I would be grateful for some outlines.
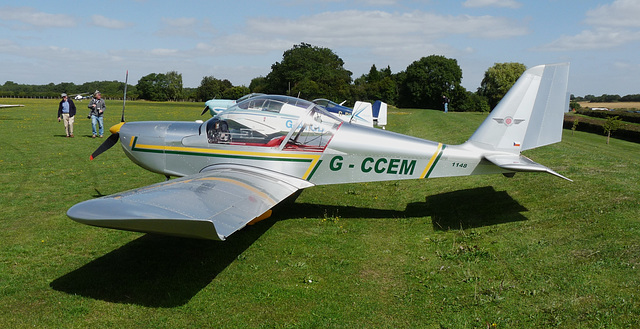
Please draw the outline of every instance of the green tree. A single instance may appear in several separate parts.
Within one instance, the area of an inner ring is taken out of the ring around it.
[[[399,105],[407,107],[442,109],[442,95],[446,96],[452,99],[452,93],[460,84],[462,77],[462,71],[456,60],[437,55],[431,55],[414,62],[408,66],[403,75],[399,75],[400,81],[400,92]]]
[[[372,101],[381,100],[389,104],[395,104],[397,97],[397,85],[396,81],[392,75],[390,67],[381,70],[377,70],[376,66],[373,64],[368,74],[364,74],[355,80],[352,94],[355,98],[355,100],[368,101]]]
[[[141,78],[136,86],[140,98],[142,99],[154,101],[165,101],[169,99],[167,92],[168,79],[166,75],[161,73],[160,74],[152,73]]]
[[[266,77],[261,76],[253,79],[251,81],[249,86],[250,92],[257,93],[267,93],[268,86],[267,85]]]
[[[453,110],[461,112],[489,112],[490,108],[487,101],[484,97],[477,94],[473,92],[467,91],[464,87],[460,86],[454,90],[454,94],[450,108]]]
[[[622,121],[619,116],[609,116],[603,126],[604,130],[607,135],[607,145],[609,144],[611,133],[615,131],[621,127],[622,123]]]
[[[210,99],[217,98],[224,98],[223,93],[228,89],[234,87],[229,80],[222,80],[218,79],[213,76],[205,76],[201,81],[201,83],[197,90],[196,94],[199,101],[206,101]]]
[[[136,86],[136,90],[140,99],[155,101],[177,100],[183,98],[182,75],[175,71],[170,71],[165,74],[159,73],[161,74],[152,73],[141,78]],[[123,87],[121,82],[114,81],[113,89],[119,90]]]
[[[320,97],[332,99],[348,98],[352,73],[343,67],[344,61],[328,48],[317,47],[303,42],[284,52],[282,61],[274,63],[271,67],[271,71],[266,77],[266,92],[271,93],[291,95],[297,96],[299,94],[304,98],[311,99]]]
[[[250,91],[248,87],[244,86],[233,86],[235,87],[228,88],[223,92],[222,97],[222,98],[229,99],[236,99],[240,98],[245,95],[250,93]]]
[[[167,86],[166,87],[166,93],[169,100],[177,101],[183,98],[183,88],[182,75],[176,71],[171,71],[166,73]]]
[[[480,87],[477,94],[486,97],[492,110],[515,83],[520,76],[526,71],[526,65],[519,63],[496,63],[486,71]]]

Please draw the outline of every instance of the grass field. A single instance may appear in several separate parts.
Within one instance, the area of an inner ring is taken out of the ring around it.
[[[103,140],[90,138],[91,128],[81,101],[75,128],[76,139],[65,138],[63,125],[56,120],[57,100],[1,100],[5,103],[23,103],[26,107],[0,110],[0,328],[53,327],[58,328],[185,327],[233,328],[237,327],[280,328],[296,327],[527,328],[640,328],[640,145],[613,139],[607,146],[605,136],[565,131],[563,142],[526,152],[529,157],[573,179],[572,183],[547,174],[518,174],[512,179],[499,175],[314,187],[304,191],[294,204],[275,213],[273,217],[236,233],[224,242],[191,240],[96,228],[78,224],[65,216],[67,208],[80,201],[162,181],[163,177],[135,166],[117,146],[90,163],[89,155]],[[389,130],[452,144],[464,142],[484,118],[483,114],[404,109],[389,111]],[[127,102],[127,120],[198,120],[203,103],[171,103]],[[107,102],[106,127],[119,122],[120,102]]]

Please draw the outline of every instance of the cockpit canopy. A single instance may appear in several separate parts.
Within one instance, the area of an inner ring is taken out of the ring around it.
[[[340,115],[347,114],[351,114],[353,111],[353,109],[334,102],[327,99],[316,99],[312,101],[312,102],[321,106],[331,113],[336,113]]]
[[[261,95],[241,101],[220,113],[205,123],[209,143],[273,147],[302,149],[307,150],[323,150],[326,145],[342,122],[341,120],[329,113],[323,108],[311,102],[297,98],[279,95]]]

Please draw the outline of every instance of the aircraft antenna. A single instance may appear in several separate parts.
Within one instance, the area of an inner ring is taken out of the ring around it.
[[[125,122],[124,112],[125,108],[126,100],[127,89],[128,79],[128,71],[127,69],[126,73],[124,90],[123,105],[121,120],[121,122]]]

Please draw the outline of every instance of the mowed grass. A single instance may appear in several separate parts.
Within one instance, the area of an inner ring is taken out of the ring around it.
[[[592,108],[598,108],[621,109],[640,109],[640,102],[590,102],[584,101],[579,103],[581,107]]]
[[[57,100],[1,100],[2,104],[21,103],[26,107],[0,110],[0,328],[41,327],[77,328],[126,327],[350,327],[522,328],[539,327],[591,328],[596,327],[640,327],[640,145],[614,139],[607,146],[605,136],[565,131],[563,142],[524,153],[575,181],[569,182],[547,174],[517,174],[513,179],[498,175],[312,187],[304,191],[294,204],[279,209],[271,218],[233,234],[226,242],[191,240],[96,228],[75,223],[64,214],[76,202],[162,181],[164,177],[147,172],[129,161],[117,146],[90,163],[88,156],[103,140],[90,138],[91,130],[85,111],[86,102],[79,102],[74,139],[65,138],[62,124],[56,121]],[[487,115],[404,109],[390,110],[388,130],[452,144],[464,142]],[[199,120],[203,103],[169,103],[127,102],[127,120]],[[108,101],[107,127],[119,121],[122,102]]]

